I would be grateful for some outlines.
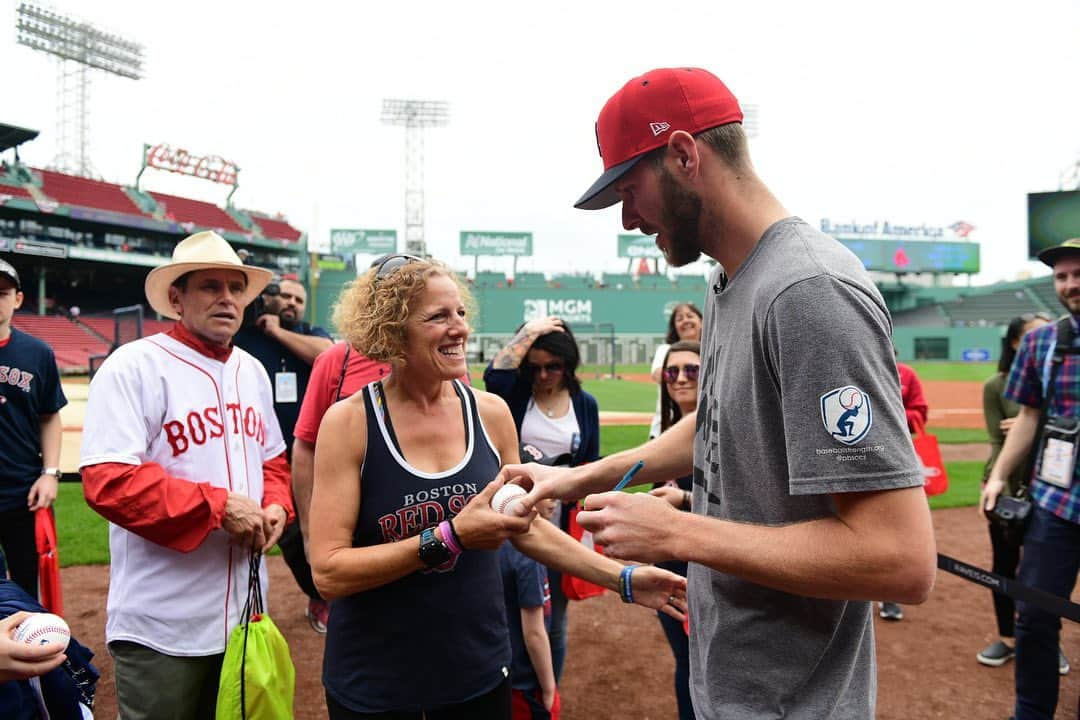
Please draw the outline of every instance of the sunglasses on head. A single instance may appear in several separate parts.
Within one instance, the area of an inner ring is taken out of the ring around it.
[[[663,375],[665,382],[670,383],[675,383],[679,379],[680,373],[684,374],[688,381],[695,383],[698,379],[700,368],[700,364],[687,363],[683,365],[670,365],[664,368]]]
[[[383,279],[406,264],[413,262],[422,262],[422,258],[407,254],[393,254],[385,257],[376,264],[375,282]]]
[[[538,374],[542,371],[552,374],[562,373],[565,369],[565,367],[562,363],[552,362],[553,363],[539,364],[528,363],[527,366],[528,370],[534,374]]]

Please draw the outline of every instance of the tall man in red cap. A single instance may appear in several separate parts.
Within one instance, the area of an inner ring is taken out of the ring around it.
[[[688,519],[658,497],[611,492],[586,496],[581,522],[616,557],[648,561],[677,559],[689,562],[692,698],[698,718],[872,718],[875,710],[876,676],[871,601],[880,598],[918,604],[927,598],[935,573],[935,546],[921,472],[906,425],[891,342],[891,322],[883,300],[853,253],[789,213],[758,177],[749,159],[739,104],[725,85],[705,69],[657,69],[630,81],[605,104],[595,128],[605,172],[576,205],[597,210],[621,202],[623,227],[653,235],[669,263],[680,267],[705,254],[719,261],[705,297],[699,410],[647,445],[568,471],[531,465],[505,468],[507,476],[529,475],[534,483],[528,501],[548,496],[573,498],[606,490],[639,459],[645,462],[637,482],[657,481],[694,472],[693,515]]]
[[[1034,505],[1030,524],[1024,536],[1024,548],[1017,581],[1069,600],[1080,570],[1080,474],[1076,463],[1078,444],[1074,427],[1080,415],[1080,395],[1077,390],[1080,373],[1080,327],[1080,237],[1040,252],[1039,259],[1052,268],[1055,292],[1069,315],[1058,322],[1036,328],[1023,337],[1006,384],[1005,397],[1020,404],[1020,411],[981,494],[980,512],[990,513],[1007,485],[1007,479],[1035,449],[1037,459],[1028,490]],[[1051,720],[1055,715],[1061,675],[1070,669],[1059,647],[1060,617],[1021,600],[1017,604],[1015,675],[1016,689],[1015,720]]]
[[[87,503],[110,521],[111,570],[107,608],[106,640],[114,662],[120,716],[128,720],[213,718],[220,672],[229,631],[239,624],[249,584],[249,552],[263,552],[276,543],[292,511],[285,446],[274,411],[271,383],[260,361],[232,344],[245,308],[270,282],[270,270],[244,265],[224,239],[212,232],[199,232],[176,244],[171,262],[151,271],[145,282],[147,301],[158,314],[179,320],[171,330],[128,343],[109,356],[90,385],[80,464]],[[266,566],[259,579],[266,597]]]

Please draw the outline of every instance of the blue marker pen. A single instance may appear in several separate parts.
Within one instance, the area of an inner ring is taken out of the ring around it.
[[[638,460],[632,467],[623,477],[614,488],[613,491],[618,491],[624,489],[638,472],[642,469],[645,464],[643,460]]]

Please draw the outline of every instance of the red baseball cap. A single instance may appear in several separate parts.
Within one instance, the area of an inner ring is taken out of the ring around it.
[[[620,201],[612,187],[614,182],[634,167],[644,154],[666,144],[672,131],[683,130],[693,135],[718,126],[743,120],[743,114],[736,98],[722,81],[710,72],[699,68],[663,68],[653,70],[631,80],[609,99],[602,109],[596,124],[597,145],[604,164],[604,172],[575,204],[576,208],[590,210],[606,208]]]

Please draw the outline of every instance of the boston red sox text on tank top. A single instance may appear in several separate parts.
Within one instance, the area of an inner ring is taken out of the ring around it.
[[[353,712],[370,713],[411,710],[456,704],[491,690],[505,679],[511,659],[497,552],[467,549],[448,567],[414,572],[382,586],[332,601],[322,676],[329,695]],[[354,548],[406,540],[456,514],[495,477],[501,464],[481,421],[472,390],[455,380],[453,385],[461,403],[466,442],[461,460],[446,471],[429,474],[408,464],[396,442],[392,422],[377,381],[363,389],[367,422],[367,448],[360,476],[361,502],[353,539]]]

